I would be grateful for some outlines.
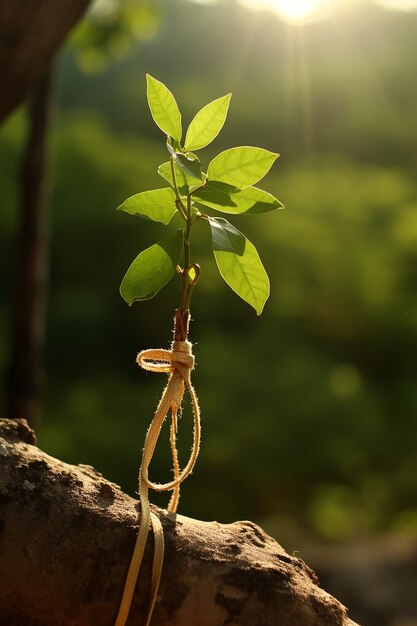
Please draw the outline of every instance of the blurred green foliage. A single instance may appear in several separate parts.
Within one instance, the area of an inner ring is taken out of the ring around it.
[[[198,468],[183,490],[181,513],[226,521],[242,517],[258,520],[290,544],[295,532],[313,533],[333,540],[389,529],[417,532],[417,259],[416,104],[417,17],[360,5],[337,18],[300,29],[284,25],[270,14],[248,12],[229,1],[210,8],[175,0],[161,3],[160,33],[153,40],[136,46],[127,59],[110,62],[104,73],[93,76],[81,73],[70,50],[63,57],[59,113],[52,140],[51,255],[47,350],[48,382],[39,443],[53,454],[70,461],[92,464],[133,493],[145,433],[165,379],[139,372],[134,362],[138,349],[168,345],[179,286],[172,282],[153,300],[128,308],[117,293],[120,280],[131,258],[161,235],[161,227],[114,211],[125,197],[160,184],[155,169],[166,157],[146,106],[144,73],[150,70],[175,91],[188,123],[198,107],[232,89],[234,95],[227,128],[212,150],[232,145],[261,145],[281,153],[280,165],[265,180],[265,185],[288,209],[256,220],[241,217],[249,238],[255,238],[271,279],[272,295],[260,320],[229,292],[218,277],[204,228],[195,229],[193,260],[202,265],[202,276],[194,297],[191,334],[198,363],[194,378],[202,409],[203,443]],[[0,259],[2,271],[0,368],[3,375],[6,363],[16,241],[17,191],[13,182],[24,133],[22,115],[17,113],[2,130],[0,156],[1,197],[0,228]],[[186,410],[179,427],[184,458],[190,443],[190,415]],[[162,444],[152,465],[154,478],[170,472]]]
[[[69,44],[80,66],[87,74],[92,73],[103,72],[112,60],[125,57],[138,41],[145,41],[152,38],[159,29],[159,13],[154,0],[100,0],[94,0],[91,4],[86,16],[70,37]]]

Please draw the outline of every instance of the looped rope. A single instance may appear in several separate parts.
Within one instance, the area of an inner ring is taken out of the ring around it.
[[[146,623],[149,626],[157,596],[162,570],[164,554],[164,542],[163,529],[159,518],[151,512],[148,494],[149,488],[159,491],[173,491],[168,507],[168,512],[175,512],[178,505],[181,484],[192,471],[198,457],[200,442],[200,412],[197,397],[191,381],[191,372],[194,366],[194,357],[192,353],[192,344],[188,341],[173,341],[171,350],[157,349],[144,350],[137,355],[137,363],[147,371],[171,374],[146,435],[139,474],[139,485],[138,492],[141,505],[141,519],[138,533],[126,580],[118,615],[114,626],[124,626],[128,616],[140,567],[143,557],[150,525],[151,523],[154,535],[154,552],[152,570],[150,601]],[[171,411],[170,441],[174,473],[174,480],[162,484],[149,481],[148,470],[164,421],[169,411]],[[193,442],[190,457],[184,469],[180,471],[176,441],[179,414],[181,410],[185,387],[190,394],[194,419]]]

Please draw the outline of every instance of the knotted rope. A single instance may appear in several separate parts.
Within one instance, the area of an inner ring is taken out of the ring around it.
[[[141,519],[138,533],[126,580],[121,602],[115,626],[124,626],[128,616],[151,523],[154,535],[154,550],[151,581],[150,602],[145,626],[149,626],[156,600],[162,571],[164,552],[164,538],[162,525],[158,517],[151,512],[148,494],[150,488],[159,491],[173,491],[168,507],[168,512],[175,512],[178,505],[181,484],[192,471],[198,456],[200,444],[200,412],[197,397],[191,381],[191,372],[194,366],[191,342],[174,340],[170,350],[158,349],[144,350],[138,354],[137,363],[147,371],[169,374],[169,379],[146,435],[139,475],[139,485],[138,492],[141,505]],[[160,484],[149,480],[148,471],[163,423],[170,409],[172,418],[170,429],[170,441],[174,472],[174,480]],[[177,427],[185,389],[190,393],[194,420],[193,441],[190,457],[184,469],[180,471],[176,441]]]

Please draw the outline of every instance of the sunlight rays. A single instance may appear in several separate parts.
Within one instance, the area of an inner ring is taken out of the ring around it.
[[[288,21],[296,23],[304,22],[310,18],[318,7],[320,0],[262,0],[262,3],[271,8]]]
[[[324,17],[347,1],[348,0],[239,0],[241,4],[253,9],[271,9],[284,21],[290,24],[301,25]]]
[[[281,18],[290,23],[299,24],[309,21],[314,16],[315,12],[319,5],[321,0],[241,0],[241,3],[253,9],[271,9],[278,14]]]
[[[269,9],[273,11],[284,21],[290,24],[297,25],[301,25],[324,18],[332,14],[337,10],[346,8],[350,5],[357,3],[370,4],[375,4],[392,10],[417,11],[417,0],[239,0],[240,4],[252,9]]]

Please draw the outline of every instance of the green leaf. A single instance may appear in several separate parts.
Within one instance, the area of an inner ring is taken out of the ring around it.
[[[189,179],[178,166],[179,165],[174,165],[176,173],[177,182],[181,195],[185,195],[188,193],[188,189],[191,184],[194,184],[194,179]],[[170,161],[161,164],[158,168],[158,174],[165,180],[174,188],[174,182],[173,180]]]
[[[180,168],[178,164],[174,165],[176,174],[177,182],[181,195],[187,195],[189,191],[189,188],[195,185],[196,181],[194,177],[187,176],[187,174]],[[165,180],[174,188],[174,184],[172,175],[171,166],[169,161],[162,164],[158,167],[158,174]]]
[[[196,115],[190,124],[186,133],[185,148],[188,151],[198,150],[210,144],[220,132],[223,126],[227,116],[230,101],[232,93],[211,102],[201,109]]]
[[[241,191],[233,193],[234,188],[221,183],[214,183],[208,182],[205,186],[194,193],[192,198],[197,202],[221,212],[232,214],[258,214],[268,212],[278,208],[283,208],[283,205],[273,196],[267,192],[255,187],[249,187]]]
[[[264,149],[248,146],[232,148],[222,152],[213,159],[209,165],[207,175],[209,181],[217,181],[231,185],[241,189],[251,186],[263,178],[279,155]]]
[[[201,170],[201,163],[197,156],[190,152],[185,152],[179,151],[175,145],[173,145],[178,143],[174,141],[169,136],[166,143],[169,152],[177,165],[184,173],[187,177],[196,178],[201,184],[201,179],[202,175]]]
[[[253,307],[259,316],[262,312],[264,305],[269,296],[270,290],[269,280],[255,247],[240,231],[223,218],[210,218],[209,221],[211,229],[213,250],[216,261],[221,275],[225,281],[239,296]]]
[[[132,215],[137,215],[155,221],[161,222],[168,225],[176,210],[176,203],[175,205],[176,196],[171,188],[164,188],[142,192],[130,197],[119,206],[117,210],[122,210]]]
[[[135,301],[147,300],[153,297],[171,278],[174,273],[180,258],[183,241],[183,230],[180,229],[175,232],[168,235],[150,247],[140,253],[132,263],[125,275],[120,286],[120,292],[125,301],[130,305]]]
[[[168,150],[169,151],[171,155],[175,155],[176,152],[181,152],[181,147],[180,142],[176,140],[172,137],[168,136],[167,139],[166,143]]]
[[[147,98],[152,117],[159,128],[165,133],[180,143],[182,135],[181,115],[176,101],[170,90],[161,82],[148,74],[146,75],[147,83]]]
[[[174,158],[176,163],[181,169],[185,175],[201,182],[202,177],[201,168],[201,163],[199,159],[194,154],[190,153],[183,154],[181,153],[175,153]]]

